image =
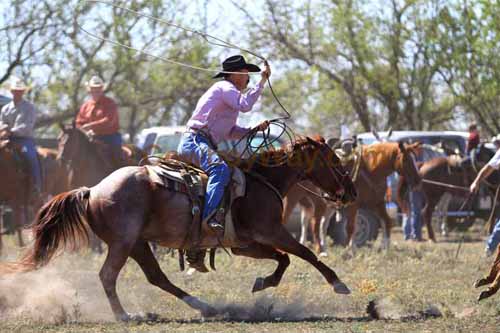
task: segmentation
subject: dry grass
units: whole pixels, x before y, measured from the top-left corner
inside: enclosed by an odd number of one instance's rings
[[[403,242],[399,234],[395,234],[392,248],[387,252],[378,250],[378,243],[372,248],[360,249],[353,258],[348,250],[336,247],[330,249],[330,256],[324,260],[354,292],[351,296],[336,295],[315,269],[299,259],[294,258],[279,287],[254,294],[250,292],[256,277],[265,276],[274,270],[276,263],[237,257],[229,258],[221,252],[217,259],[217,272],[189,276],[179,271],[177,260],[164,253],[159,255],[162,267],[171,281],[184,289],[216,306],[222,313],[220,317],[203,321],[199,314],[177,299],[148,284],[138,266],[131,260],[119,276],[118,291],[128,312],[158,313],[160,318],[154,322],[115,323],[97,275],[105,256],[97,256],[87,252],[76,255],[64,255],[42,271],[0,280],[0,330],[46,332],[311,332],[345,332],[469,331],[498,332],[500,308],[498,304],[499,295],[479,304],[475,302],[478,292],[472,288],[473,281],[486,272],[491,261],[482,257],[484,244],[475,230],[467,234],[457,259],[456,254],[460,235],[455,235],[448,241],[437,244]],[[376,300],[379,313],[384,319],[374,320],[367,315],[366,306],[372,300]]]

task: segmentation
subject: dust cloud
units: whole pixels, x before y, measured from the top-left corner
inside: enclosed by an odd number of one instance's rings
[[[57,260],[48,266],[36,271],[5,275],[0,278],[0,320],[26,320],[36,322],[50,323],[87,322],[113,321],[113,318],[96,270],[85,270],[75,269],[74,262],[70,265],[68,261]]]

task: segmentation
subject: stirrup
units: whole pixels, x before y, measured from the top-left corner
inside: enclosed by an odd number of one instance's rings
[[[208,226],[214,231],[224,231],[224,226],[220,223],[218,221],[212,220],[208,222]]]

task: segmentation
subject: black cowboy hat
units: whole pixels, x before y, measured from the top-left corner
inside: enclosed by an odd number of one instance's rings
[[[243,69],[248,69],[249,72],[260,72],[260,68],[254,64],[247,63],[244,57],[240,55],[236,55],[230,57],[223,61],[222,66],[222,71],[212,77],[215,78],[225,77],[225,72],[232,72],[237,71]]]

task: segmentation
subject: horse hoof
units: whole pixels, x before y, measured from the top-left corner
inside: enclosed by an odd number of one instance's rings
[[[492,294],[490,290],[486,290],[482,292],[481,292],[479,296],[477,302],[478,300],[478,302],[491,296],[492,296]]]
[[[327,252],[323,251],[319,253],[319,257],[328,257],[328,256]]]
[[[340,280],[333,282],[333,287],[335,292],[339,294],[347,295],[351,293],[351,292],[347,286],[342,282]]]
[[[253,293],[260,291],[264,289],[264,278],[259,277],[257,278],[256,279],[252,290],[252,294]]]
[[[127,313],[125,313],[121,315],[117,317],[116,317],[118,321],[127,322],[132,320],[131,317],[131,315]]]
[[[488,284],[486,280],[482,278],[477,280],[476,280],[473,286],[476,288],[479,288],[480,287]]]

